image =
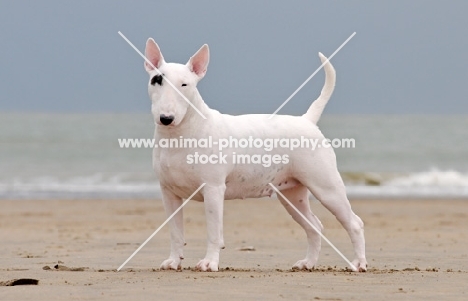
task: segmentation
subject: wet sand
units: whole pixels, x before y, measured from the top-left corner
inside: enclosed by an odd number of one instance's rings
[[[317,269],[310,272],[297,272],[290,270],[291,266],[305,255],[306,241],[304,232],[288,215],[276,199],[226,201],[225,209],[225,236],[226,248],[221,254],[220,273],[197,272],[192,269],[205,253],[206,233],[202,203],[189,202],[185,209],[186,241],[184,271],[158,271],[159,264],[169,255],[169,239],[168,228],[164,228],[119,272],[115,271],[153,232],[165,219],[161,201],[122,200],[68,201],[49,200],[39,201],[0,201],[0,239],[1,243],[0,270],[0,282],[23,278],[39,279],[39,285],[0,287],[0,300],[250,300],[468,300],[468,201],[440,200],[353,200],[352,207],[366,224],[367,256],[370,265],[367,273],[346,272],[346,263],[324,241]],[[312,202],[312,208],[325,227],[325,235],[351,260],[352,248],[346,233],[329,212],[316,202]],[[253,251],[240,251],[244,247],[255,247]]]

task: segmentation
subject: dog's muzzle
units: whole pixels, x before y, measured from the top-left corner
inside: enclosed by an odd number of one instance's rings
[[[168,115],[161,114],[160,117],[160,122],[164,125],[166,126],[171,124],[174,120],[176,118],[172,115],[166,116]]]

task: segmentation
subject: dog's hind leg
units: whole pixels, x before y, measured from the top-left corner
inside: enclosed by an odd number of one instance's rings
[[[181,262],[183,258],[183,248],[185,244],[184,238],[183,221],[183,214],[182,209],[169,221],[170,226],[171,244],[171,250],[169,258],[161,264],[160,269],[165,270],[174,269],[172,270],[177,270],[181,269]],[[166,215],[169,216],[173,214],[182,204],[182,199],[178,197],[166,189],[162,188],[162,198]]]
[[[315,229],[314,230],[306,220],[301,216],[285,201],[283,197],[278,194],[278,198],[282,204],[295,221],[305,230],[308,242],[308,250],[305,259],[297,261],[292,268],[301,269],[311,269],[316,265],[321,247],[321,238]],[[308,198],[308,190],[303,184],[295,187],[280,191],[315,227],[318,231],[322,231],[323,227],[319,219],[311,212],[310,205]]]
[[[363,272],[367,270],[367,262],[365,256],[365,249],[364,226],[362,221],[352,210],[349,200],[347,199],[345,186],[337,169],[333,168],[328,168],[331,166],[322,166],[323,168],[318,167],[321,172],[320,176],[301,182],[306,182],[309,189],[318,200],[333,214],[346,230],[349,235],[354,248],[355,258],[352,263],[359,271]]]

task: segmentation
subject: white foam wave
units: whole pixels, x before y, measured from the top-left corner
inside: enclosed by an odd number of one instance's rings
[[[133,174],[124,173],[112,175],[107,175],[99,173],[89,176],[82,176],[63,179],[47,176],[30,179],[24,179],[16,178],[8,182],[0,182],[0,198],[17,199],[61,198],[72,199],[81,198],[158,198],[161,196],[159,184],[154,178],[144,175],[136,176]]]
[[[28,179],[16,178],[10,181],[0,181],[0,199],[36,199],[53,198],[76,199],[85,198],[89,199],[96,198],[116,199],[123,198],[160,198],[161,194],[159,184],[153,173],[122,173],[110,174],[98,173],[93,175],[64,178],[46,176]],[[371,198],[375,199],[394,198],[464,198],[468,199],[468,174],[461,173],[456,171],[447,171],[431,170],[431,171],[392,176],[372,174],[373,181],[361,181],[347,184],[347,190],[349,198]],[[367,186],[363,183],[372,183]],[[376,179],[387,179],[381,181]],[[369,175],[365,174],[363,178]]]
[[[404,175],[395,176],[383,181],[378,186],[354,185],[347,185],[348,197],[353,198],[419,198],[425,199],[430,198],[434,199],[455,198],[459,198],[468,199],[468,174],[461,173],[453,170],[443,171],[435,169],[425,172],[421,172]]]
[[[433,187],[468,187],[468,174],[464,174],[456,171],[451,170],[447,171],[441,171],[436,169],[426,172],[414,173],[406,176],[394,178],[381,184],[385,186],[402,187],[424,187],[428,186]]]

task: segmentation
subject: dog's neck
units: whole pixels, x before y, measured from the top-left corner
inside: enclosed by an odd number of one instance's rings
[[[185,115],[182,121],[175,127],[159,125],[156,125],[155,134],[158,138],[179,138],[180,136],[189,137],[197,137],[197,134],[201,132],[204,127],[208,126],[209,122],[212,118],[214,113],[217,112],[209,108],[204,101],[201,96],[198,90],[194,90],[194,95],[191,101],[195,108],[207,118],[205,119],[191,106],[188,107]]]

